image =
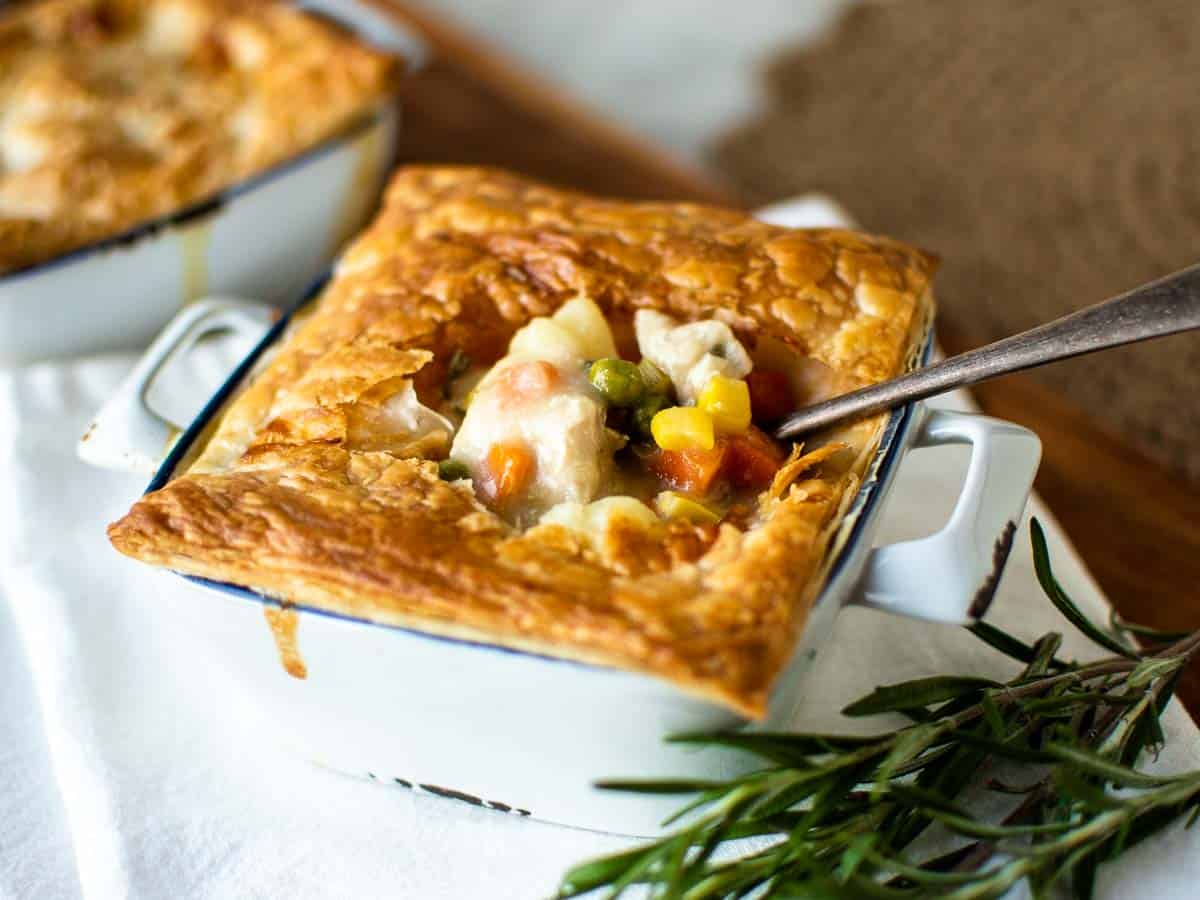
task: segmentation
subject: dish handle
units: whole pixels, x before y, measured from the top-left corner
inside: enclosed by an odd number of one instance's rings
[[[155,340],[94,418],[77,445],[77,455],[82,461],[102,468],[139,473],[154,473],[179,429],[153,410],[147,402],[147,395],[155,379],[169,360],[185,354],[202,338],[215,332],[233,330],[258,340],[278,317],[278,311],[263,304],[234,298],[212,297],[190,304],[177,314]]]
[[[954,444],[970,444],[971,457],[961,494],[944,528],[927,537],[876,548],[870,554],[854,602],[916,618],[965,625],[982,618],[991,603],[1006,562],[1040,460],[1041,442],[1033,432],[1009,422],[975,414],[938,410],[926,412],[916,432],[912,449]]]

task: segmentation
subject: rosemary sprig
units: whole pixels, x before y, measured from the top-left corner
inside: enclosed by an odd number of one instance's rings
[[[1166,633],[1113,619],[1108,631],[1087,619],[1054,578],[1043,531],[1035,519],[1032,526],[1033,554],[1039,582],[1052,603],[1085,635],[1115,655],[1087,664],[1059,659],[1061,635],[1050,632],[1031,645],[982,622],[968,629],[991,647],[1024,664],[1018,675],[1004,684],[971,677],[927,678],[881,687],[842,710],[851,717],[898,711],[913,720],[907,727],[870,737],[742,731],[674,736],[671,741],[735,747],[758,755],[765,767],[728,781],[610,781],[599,786],[607,789],[695,795],[668,823],[685,823],[665,837],[626,852],[576,865],[563,878],[558,897],[573,897],[606,888],[611,899],[639,884],[642,895],[665,900],[714,900],[718,898],[948,898],[974,900],[998,898],[1023,881],[1037,898],[1069,890],[1075,898],[1091,898],[1097,867],[1187,814],[1189,827],[1200,815],[1200,770],[1169,776],[1150,775],[1134,767],[1141,754],[1165,741],[1159,721],[1184,667],[1200,649],[1200,633]],[[1014,806],[997,822],[977,820],[960,805],[965,791],[982,789],[1014,797]],[[936,858],[913,859],[912,844],[933,829],[955,836],[959,847]],[[1035,777],[1028,785],[1012,786],[993,777],[998,764],[1029,766]]]

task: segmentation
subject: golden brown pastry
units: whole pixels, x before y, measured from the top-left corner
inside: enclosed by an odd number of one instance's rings
[[[490,369],[466,411],[468,422],[506,368],[520,363],[521,384],[537,383],[546,365],[519,351],[528,334],[575,329],[598,304],[611,350],[580,350],[586,364],[576,369],[546,351],[564,385],[594,357],[616,351],[631,361],[650,345],[647,324],[706,322],[702,329],[730,335],[707,363],[733,368],[736,343],[760,370],[784,373],[795,404],[891,376],[910,364],[931,313],[932,257],[893,241],[840,230],[799,231],[764,225],[739,212],[684,204],[625,203],[558,190],[485,168],[404,168],[393,178],[378,218],[345,253],[324,293],[301,314],[166,487],[141,499],[108,533],[119,551],[155,565],[253,587],[276,598],[380,622],[650,673],[753,717],[764,714],[772,680],[787,661],[823,578],[826,544],[878,439],[879,419],[849,427],[813,448],[781,448],[763,489],[726,495],[717,521],[667,510],[604,518],[603,527],[588,534],[571,503],[534,520],[496,502],[470,464],[456,383],[463,358]],[[633,457],[637,436],[598,449],[617,461],[604,477],[619,481],[622,455]],[[565,483],[569,501],[640,490],[590,485],[581,499],[576,482]],[[528,409],[499,419],[533,421]]]
[[[335,27],[281,3],[246,0],[37,0],[0,13],[0,272],[36,263],[192,203],[301,151],[345,127],[389,92],[397,73],[397,60],[363,45]]]

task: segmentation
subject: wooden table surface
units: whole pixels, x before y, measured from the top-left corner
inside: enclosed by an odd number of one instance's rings
[[[559,184],[626,198],[687,200],[742,205],[729,189],[601,119],[448,22],[392,0],[372,0],[426,38],[434,53],[431,62],[405,85],[401,160],[489,164],[513,169]],[[1036,486],[1117,609],[1128,619],[1163,628],[1200,628],[1200,488],[1180,482],[1120,439],[1098,428],[1082,410],[1023,376],[1012,376],[974,389],[986,412],[1018,422],[1040,434],[1045,453]],[[960,352],[976,345],[966,323],[939,319],[939,335],[949,353]],[[1194,665],[1181,683],[1180,694],[1194,717],[1200,718],[1200,666]]]

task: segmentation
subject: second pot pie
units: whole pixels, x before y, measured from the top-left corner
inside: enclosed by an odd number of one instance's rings
[[[369,47],[333,25],[280,2],[264,0],[34,0],[0,12],[0,273],[32,265],[202,200],[333,135],[373,109],[393,89],[399,61]]]
[[[554,189],[493,169],[405,168],[394,177],[377,220],[348,249],[319,298],[296,314],[286,334],[224,409],[167,486],[142,498],[108,533],[117,550],[154,565],[251,587],[277,600],[422,631],[653,674],[750,717],[764,716],[772,681],[788,660],[825,573],[826,549],[879,437],[881,417],[843,428],[811,447],[778,445],[763,429],[790,407],[890,377],[910,365],[932,311],[932,257],[894,241],[841,230],[791,230],[762,224],[738,212],[699,206],[609,201]]]

